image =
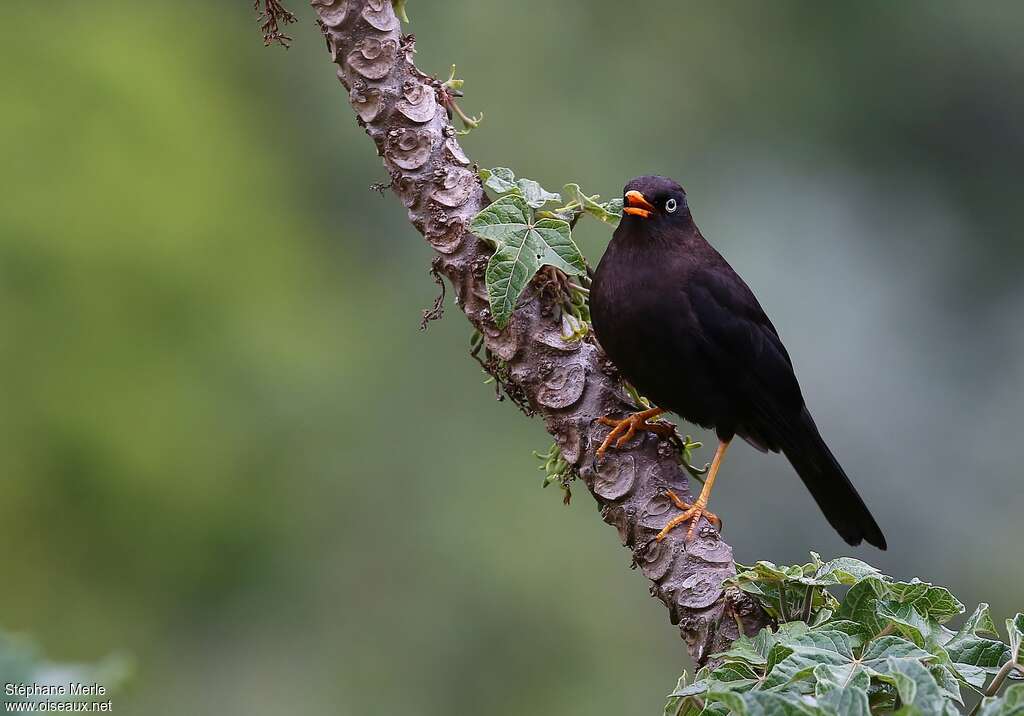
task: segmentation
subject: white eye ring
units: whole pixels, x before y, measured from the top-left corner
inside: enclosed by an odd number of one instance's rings
[[[674,213],[677,208],[677,201],[673,198],[671,198],[666,201],[665,206],[665,210],[669,213]]]

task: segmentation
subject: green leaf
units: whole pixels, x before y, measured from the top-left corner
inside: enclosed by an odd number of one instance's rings
[[[923,616],[932,618],[941,623],[956,615],[963,613],[964,605],[955,598],[948,589],[914,579],[909,582],[896,582],[886,583],[889,595],[901,604],[910,604]]]
[[[1024,613],[1017,613],[1014,618],[1006,620],[1006,627],[1009,635],[1010,657],[1014,662],[1021,663],[1024,661],[1024,655],[1022,655],[1022,648],[1024,648]]]
[[[624,198],[618,197],[602,204],[605,211],[621,221],[622,211],[624,207]],[[608,223],[612,223],[609,219]]]
[[[875,670],[878,678],[893,684],[896,688],[903,705],[912,705],[926,714],[943,714],[947,702],[943,697],[933,674],[917,660],[902,658],[890,657]]]
[[[800,695],[790,692],[749,691],[744,693],[728,692],[709,692],[707,700],[721,703],[729,708],[731,713],[741,716],[823,716],[827,713],[805,700]]]
[[[717,658],[727,662],[731,662],[742,661],[752,665],[762,666],[766,664],[766,656],[757,650],[752,640],[746,637],[740,637],[731,647],[728,651],[713,655],[713,658]]]
[[[713,673],[714,679],[720,682],[729,682],[738,686],[743,686],[742,682],[750,681],[755,682],[759,679],[760,675],[752,666],[743,662],[730,662],[722,665],[715,669]]]
[[[832,714],[839,716],[871,716],[866,686],[861,687],[851,685],[830,690],[818,699],[818,704],[823,713]]]
[[[775,632],[767,628],[763,628],[753,640],[753,646],[756,651],[764,656],[766,661],[775,642]]]
[[[825,625],[833,618],[835,611],[839,606],[839,602],[833,596],[834,604],[830,604],[828,608],[823,608],[813,615],[811,622],[812,626],[819,627]],[[831,593],[825,592],[827,594],[831,597]]]
[[[893,636],[886,636],[875,640],[866,647],[861,659],[867,666],[877,668],[877,664],[889,660],[912,660],[917,661],[934,659],[932,654],[920,648],[911,642],[901,637]]]
[[[662,716],[698,716],[701,710],[697,703],[694,699],[678,695],[682,691],[687,688],[687,673],[684,671],[677,681],[676,687],[668,697]]]
[[[892,661],[915,661],[931,659],[932,655],[901,637],[887,636],[870,643],[860,658],[855,658],[849,635],[839,631],[811,631],[805,634],[782,640],[774,646],[768,661],[768,673],[763,682],[764,689],[775,689],[812,676],[816,681],[815,692],[824,693],[836,686],[864,684],[868,676],[890,672]]]
[[[745,568],[729,581],[738,585],[747,582],[777,582],[794,581],[803,577],[803,568],[799,566],[780,566],[768,561],[758,561],[755,565]]]
[[[571,231],[567,222],[551,219],[535,220],[524,198],[516,194],[511,194],[496,201],[481,211],[472,219],[470,227],[472,232],[495,247],[495,251],[488,263],[485,273],[485,278],[492,315],[498,327],[504,327],[508,323],[519,297],[542,265],[551,265],[573,276],[585,273],[586,265],[582,255],[571,237]]]
[[[877,614],[877,603],[880,591],[884,593],[885,585],[881,580],[874,577],[868,577],[858,582],[850,588],[841,605],[836,615],[837,619],[852,621],[863,625],[871,635],[879,634],[886,626]]]
[[[785,685],[813,674],[815,668],[823,664],[835,666],[850,665],[854,658],[848,635],[837,631],[811,631],[806,633],[780,641],[773,649],[774,658],[769,658],[769,672],[764,682],[764,687],[769,688]]]
[[[704,678],[695,680],[693,684],[685,685],[677,684],[677,688],[668,696],[673,697],[689,697],[703,694],[709,691],[744,691],[755,685],[761,676],[748,665],[742,663],[721,665]]]
[[[621,220],[623,201],[620,197],[603,203],[597,201],[598,195],[589,196],[584,193],[578,184],[570,183],[563,186],[563,191],[568,200],[577,202],[584,212],[588,213],[602,221],[614,225]]]
[[[892,623],[902,635],[916,644],[923,647],[930,642],[940,625],[933,619],[922,616],[912,604],[902,604],[889,600],[879,600],[876,604],[876,613],[880,620]]]
[[[845,620],[835,619],[814,627],[812,629],[824,629],[843,632],[849,636],[851,641],[851,645],[855,648],[861,646],[873,637],[868,628],[856,622]]]
[[[1001,641],[982,636],[986,634],[996,635],[995,626],[991,618],[988,604],[981,603],[965,621],[962,627],[945,642],[944,647],[955,675],[962,681],[978,689],[983,686],[989,675],[994,674],[998,667],[1009,659],[1010,653],[1009,647]]]
[[[950,658],[958,668],[961,664],[984,668],[993,672],[1004,663],[1009,660],[1010,652],[1009,647],[1000,641],[974,636],[968,636],[960,640],[951,648],[947,648]]]
[[[546,191],[538,182],[528,179],[520,179],[515,183],[529,206],[535,208],[539,208],[549,202],[560,202],[561,198],[560,194]]]
[[[810,574],[799,579],[802,584],[825,586],[841,584],[846,585],[852,585],[861,580],[871,576],[881,575],[879,570],[857,559],[846,557],[842,557],[830,561],[819,566]],[[812,557],[817,558],[816,554],[812,552]]]
[[[807,580],[804,575],[815,572],[815,565],[781,567],[766,561],[761,561],[752,566],[743,568],[739,573],[728,580],[727,584],[736,586],[745,591],[758,597],[763,607],[776,619],[783,621],[799,618],[804,608],[808,589],[815,585],[813,580]],[[822,589],[815,589],[812,600],[812,616],[817,614],[820,610],[838,605],[837,600],[829,593]],[[781,608],[784,602],[786,611]]]
[[[957,676],[965,683],[980,691],[983,687],[989,676],[992,673],[990,669],[975,666],[965,663],[955,663],[953,667]]]
[[[480,169],[479,174],[483,182],[484,187],[495,193],[500,195],[512,192],[521,193],[515,181],[515,176],[511,169],[504,167],[496,167],[492,169]]]
[[[855,663],[837,665],[821,664],[814,668],[813,673],[815,681],[815,694],[821,696],[835,689],[847,686],[851,686],[867,690],[870,685],[870,674]]]
[[[812,551],[810,564],[783,566],[764,561],[743,568],[728,582],[755,596],[771,614],[801,617],[810,603],[812,627],[801,621],[783,621],[776,632],[764,629],[754,638],[739,638],[729,650],[716,656],[722,665],[710,672],[698,672],[698,680],[684,692],[705,699],[704,716],[718,716],[726,710],[732,715],[809,713],[838,716],[871,716],[872,712],[904,716],[956,716],[963,685],[983,685],[988,675],[1009,656],[1010,648],[993,638],[994,627],[986,605],[979,606],[956,633],[941,624],[963,611],[963,606],[948,589],[918,580],[895,581],[864,562],[845,557],[825,562]],[[1024,649],[1024,614],[1006,622],[1014,649]],[[829,592],[828,587],[850,586],[841,603]]]
[[[932,663],[928,667],[936,681],[944,698],[950,699],[960,704],[963,704],[961,693],[960,684],[963,680],[958,673],[957,674],[949,663]]]
[[[485,188],[500,196],[512,194],[522,196],[528,205],[533,208],[539,208],[550,202],[561,202],[560,194],[546,191],[537,181],[523,178],[517,180],[513,171],[506,167],[496,167],[492,169],[481,169],[479,173]]]
[[[989,605],[986,603],[980,603],[974,612],[966,619],[963,627],[959,630],[958,634],[968,633],[976,635],[983,634],[988,634],[994,636],[999,636],[989,610]]]
[[[1010,685],[1001,697],[988,697],[983,700],[977,716],[1024,716],[1024,684]]]

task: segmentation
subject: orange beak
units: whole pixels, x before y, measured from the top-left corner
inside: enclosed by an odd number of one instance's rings
[[[625,205],[622,211],[626,214],[647,218],[655,211],[655,207],[649,202],[648,202],[640,191],[632,190],[625,193]]]

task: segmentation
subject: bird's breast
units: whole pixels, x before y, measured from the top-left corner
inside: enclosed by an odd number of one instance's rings
[[[687,287],[692,274],[690,262],[678,253],[640,252],[615,247],[613,241],[598,267],[591,290],[591,315],[597,338],[624,378],[654,403],[679,415],[688,421],[708,428],[717,426],[728,409],[728,398],[717,379],[716,366],[709,358],[699,324],[690,303]]]

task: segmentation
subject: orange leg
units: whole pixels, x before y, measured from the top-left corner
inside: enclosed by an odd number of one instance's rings
[[[633,414],[621,420],[616,420],[606,417],[598,418],[599,423],[613,427],[596,452],[598,457],[602,457],[616,438],[615,447],[620,448],[633,438],[637,431],[647,431],[662,435],[672,435],[675,431],[674,427],[667,425],[651,424],[646,421],[651,418],[655,418],[667,411],[659,408],[653,408]]]
[[[722,441],[718,446],[702,490],[696,501],[692,505],[683,501],[671,490],[666,491],[667,495],[679,509],[684,510],[682,514],[675,516],[658,534],[655,539],[660,542],[674,528],[685,522],[691,521],[686,536],[686,540],[690,541],[702,517],[708,519],[717,529],[721,529],[721,520],[713,513],[707,510],[708,501],[721,463],[730,443],[729,441]]]

